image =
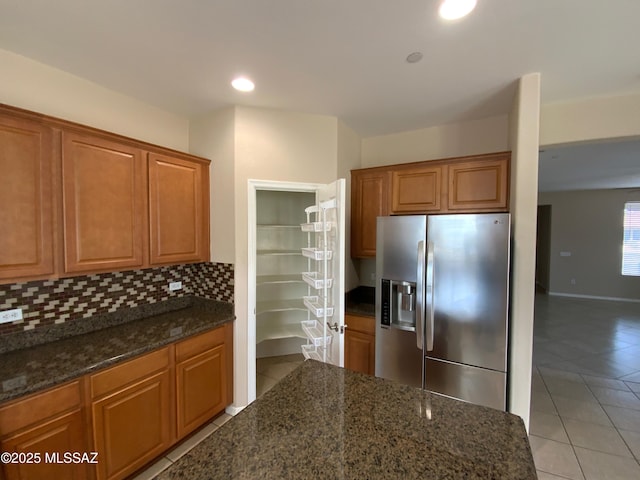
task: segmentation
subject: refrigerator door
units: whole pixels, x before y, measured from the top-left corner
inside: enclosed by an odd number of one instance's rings
[[[424,317],[424,285],[424,261],[418,261],[423,258],[426,233],[426,216],[399,216],[397,217],[378,217],[377,224],[376,279],[376,325],[375,372],[376,376],[418,387],[423,387],[423,363],[422,337]]]
[[[425,369],[425,374],[428,381],[427,389],[454,398],[506,411],[506,373],[502,372],[428,358],[426,358]]]
[[[427,242],[433,253],[433,263],[426,280],[427,298],[432,293],[431,316],[427,315],[426,342],[433,349],[424,353],[428,357],[502,372],[506,372],[507,364],[509,264],[510,250],[510,214],[459,214],[454,215],[428,216]],[[430,378],[426,376],[426,388],[432,390]]]

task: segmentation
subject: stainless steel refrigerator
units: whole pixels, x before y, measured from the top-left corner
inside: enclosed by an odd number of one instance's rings
[[[508,312],[510,255],[510,214],[479,214],[432,215],[379,217],[377,221],[376,284],[376,351],[375,368],[376,376],[419,387],[462,400],[503,410],[507,407]]]

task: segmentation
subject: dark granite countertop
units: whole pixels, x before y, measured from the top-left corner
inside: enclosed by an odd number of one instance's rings
[[[5,353],[0,354],[0,403],[12,399],[57,385],[90,372],[103,368],[201,332],[217,327],[234,319],[232,304],[190,297],[174,302],[153,306],[138,307],[97,317],[78,321],[78,325],[70,325],[66,327],[53,327],[43,335],[50,337],[48,342],[36,345],[30,345],[36,337],[43,337],[32,332],[25,332],[31,335],[21,335],[14,339],[2,339]],[[11,351],[7,346],[12,340],[21,344],[19,349]],[[95,330],[78,334],[78,328]]]
[[[360,286],[346,293],[345,298],[345,313],[348,314],[375,317],[375,288],[373,287]]]
[[[218,479],[366,479],[511,480],[536,479],[535,468],[523,421],[515,415],[451,399],[410,387],[314,361],[308,360],[157,477],[162,480],[177,479],[201,480]]]

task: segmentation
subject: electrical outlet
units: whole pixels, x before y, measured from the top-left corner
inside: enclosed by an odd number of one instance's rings
[[[176,281],[178,282],[170,282],[169,285],[169,289],[170,291],[174,291],[182,289],[182,282],[180,281]]]
[[[19,320],[23,319],[22,310],[19,308],[17,309],[8,310],[0,312],[0,324],[13,322]]]
[[[572,284],[570,285],[574,285],[576,284],[576,280],[575,278],[571,278],[570,283]]]

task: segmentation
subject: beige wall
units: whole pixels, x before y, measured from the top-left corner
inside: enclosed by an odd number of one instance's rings
[[[360,168],[361,156],[361,140],[357,133],[344,124],[342,121],[338,121],[337,178],[342,178],[346,179],[346,212],[345,264],[345,291],[348,291],[356,287],[361,283],[357,271],[357,266],[350,256],[350,245],[351,233],[350,229],[351,221],[351,185],[350,170]]]
[[[640,277],[621,276],[621,250],[623,231],[623,212],[625,201],[640,201],[640,189],[620,189],[618,190],[599,190],[541,193],[538,201],[540,205],[551,205],[551,250],[550,273],[550,293],[640,300]],[[560,252],[570,252],[572,256],[560,256]]]
[[[511,168],[510,210],[512,215],[512,265],[510,342],[509,401],[509,411],[522,417],[527,428],[529,424],[533,336],[534,312],[536,222],[537,214],[538,143],[540,119],[540,74],[534,73],[523,76],[520,80],[510,119],[510,144],[512,153]]]
[[[105,88],[81,78],[4,50],[0,50],[0,103],[6,104],[90,126],[181,151],[187,151],[189,147],[189,123],[187,118],[172,114],[138,100]]]
[[[544,146],[629,137],[640,135],[640,95],[631,95],[609,96],[578,100],[578,101],[548,104],[541,107],[540,145]]]
[[[330,183],[336,179],[337,165],[337,117],[293,113],[264,109],[236,107],[235,159],[235,238],[235,309],[236,317],[235,332],[236,336],[234,358],[236,365],[236,376],[234,398],[234,405],[240,407],[248,405],[249,397],[247,381],[249,377],[249,351],[247,341],[255,343],[255,333],[248,331],[248,218],[248,179],[279,181],[319,183]]]
[[[339,123],[336,117],[286,112],[261,108],[234,107],[213,113],[193,121],[191,125],[191,148],[193,152],[212,159],[212,191],[216,204],[212,206],[212,257],[218,261],[235,263],[234,287],[236,319],[234,333],[234,406],[243,407],[249,403],[248,379],[250,375],[250,344],[255,345],[255,333],[248,330],[249,313],[247,309],[249,281],[248,276],[248,220],[249,198],[248,180],[279,181],[309,183],[329,183],[336,180],[339,171],[347,171],[359,161],[359,139],[354,132]]]
[[[361,168],[438,159],[503,151],[509,150],[509,116],[503,115],[478,120],[438,126],[411,131],[365,138],[362,139]],[[375,263],[375,259],[359,259],[356,263],[360,285],[375,287]]]
[[[387,135],[366,138],[362,139],[362,168],[393,164],[437,159],[503,151],[508,150],[509,140],[509,118],[506,114],[473,121],[439,126]]]
[[[210,236],[211,242],[210,246],[211,258],[212,262],[235,263],[235,206],[233,200],[235,196],[234,182],[235,168],[235,108],[230,108],[219,110],[191,121],[190,126],[190,143],[189,148],[191,153],[211,159],[210,176]]]
[[[533,335],[533,305],[535,274],[535,239],[536,217],[540,81],[540,74],[530,74],[519,80],[518,94],[515,99],[512,114],[456,124],[439,126],[413,131],[362,139],[362,168],[366,167],[512,150],[512,180],[511,205],[515,242],[512,258],[514,276],[511,313],[512,317],[510,370],[510,411],[521,416],[528,427],[530,400],[531,363]],[[375,266],[374,261],[362,260],[358,269],[362,285],[373,285],[368,279]]]

